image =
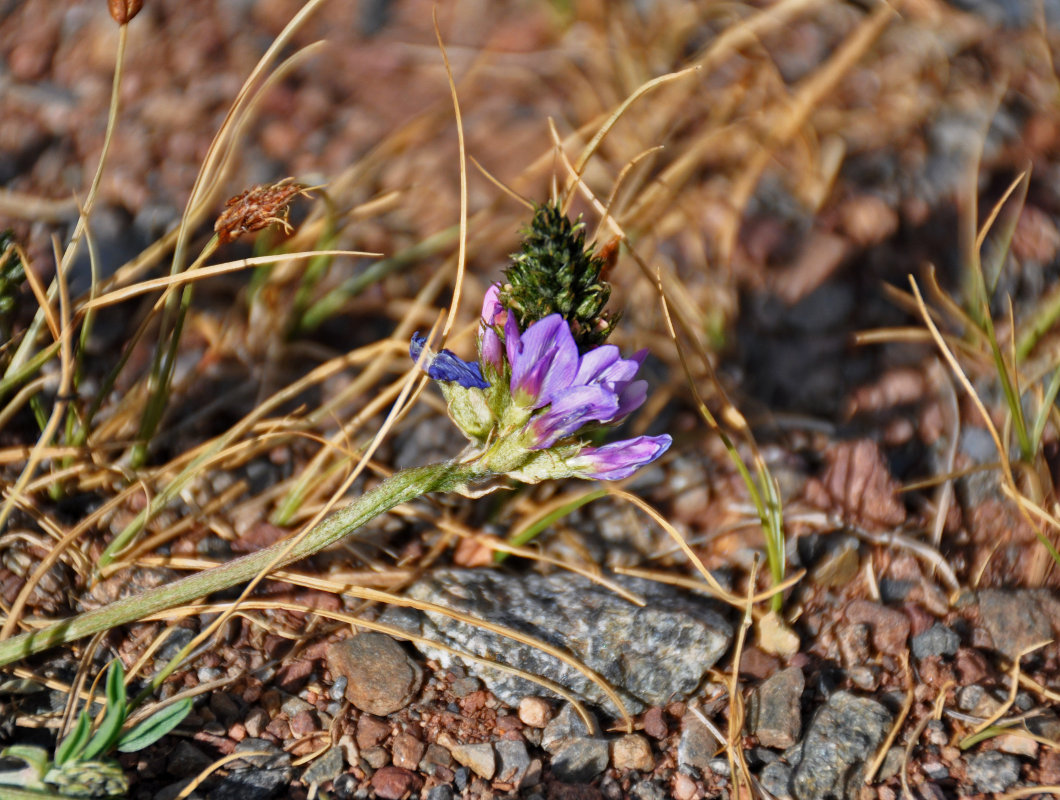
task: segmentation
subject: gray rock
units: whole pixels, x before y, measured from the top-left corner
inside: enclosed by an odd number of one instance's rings
[[[235,753],[263,752],[267,755],[248,755],[229,764],[228,772],[207,796],[209,800],[267,800],[276,796],[289,785],[293,777],[290,755],[268,740],[248,738],[236,744]]]
[[[208,756],[188,741],[178,741],[167,760],[166,770],[168,774],[177,777],[190,777],[196,775],[215,760]]]
[[[590,728],[586,726],[585,722],[572,704],[566,703],[561,708],[559,712],[542,730],[541,747],[549,752],[553,752],[560,746],[573,738],[589,736],[599,733],[599,726],[594,716],[589,711],[589,717],[592,724]]]
[[[415,599],[431,602],[528,634],[578,658],[615,688],[630,712],[688,697],[731,643],[732,630],[711,601],[684,594],[661,584],[618,576],[613,579],[647,601],[644,607],[637,606],[587,578],[569,573],[513,575],[496,570],[438,570],[410,587],[407,593]],[[486,656],[562,684],[585,702],[610,708],[613,704],[599,686],[577,670],[538,649],[438,613],[389,608],[382,619],[431,640],[480,656]],[[475,664],[468,666],[481,676],[495,695],[514,706],[525,696],[541,694],[541,687],[520,678]],[[417,645],[431,658],[448,668],[460,660],[448,652]]]
[[[682,718],[681,733],[678,744],[677,758],[679,766],[690,766],[702,771],[711,770],[710,764],[715,754],[721,748],[721,743],[696,715],[690,712]]]
[[[302,782],[308,785],[313,783],[320,784],[334,780],[343,772],[344,764],[344,754],[341,746],[335,745],[330,748],[319,758],[315,759],[302,775]]]
[[[1041,604],[1032,592],[1024,590],[991,590],[979,591],[979,603],[981,618],[994,643],[995,648],[1011,659],[1015,659],[1028,646],[1053,638],[1049,619]]]
[[[175,800],[185,789],[192,780],[192,778],[187,778],[161,788],[153,795],[152,800]],[[189,794],[183,800],[202,800],[202,795],[196,792]]]
[[[656,781],[652,780],[644,780],[632,787],[630,791],[630,796],[635,800],[668,800],[669,794],[663,785]]]
[[[1020,763],[1017,757],[996,751],[987,751],[968,758],[967,765],[967,775],[975,784],[978,790],[985,793],[997,793],[1005,791],[1019,780]]]
[[[775,761],[765,766],[760,775],[760,780],[764,788],[778,800],[792,800],[792,780],[794,771],[791,766],[781,761]]]
[[[845,691],[840,691],[833,694],[815,716],[803,741],[802,758],[795,772],[793,783],[794,796],[800,800],[825,800],[829,798],[848,798],[854,800],[858,797],[866,767],[884,740],[893,718],[890,712],[876,701],[857,697]]]
[[[911,646],[913,654],[917,659],[923,659],[932,656],[954,656],[958,651],[960,644],[960,637],[948,627],[940,623],[936,623],[930,628],[912,639]]]
[[[754,693],[750,711],[750,731],[758,736],[761,746],[782,749],[790,747],[798,740],[801,730],[801,698],[806,685],[804,675],[799,667],[790,667],[779,672],[767,679]]]
[[[512,740],[503,739],[496,742],[494,746],[498,758],[498,762],[495,774],[497,780],[512,784],[520,788],[532,762],[525,743],[522,739]]]
[[[422,669],[410,659],[400,644],[383,633],[367,632],[330,645],[326,654],[329,668],[333,676],[345,676],[348,680],[345,697],[358,709],[380,716],[385,716],[406,707],[420,690],[423,678]]]
[[[587,783],[605,770],[609,763],[609,746],[605,739],[585,737],[571,739],[555,751],[551,763],[553,775],[559,780],[569,783]]]
[[[434,787],[427,792],[427,800],[453,800],[454,794],[452,787],[448,784],[443,784]]]

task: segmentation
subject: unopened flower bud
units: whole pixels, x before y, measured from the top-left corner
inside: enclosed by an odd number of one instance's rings
[[[108,5],[109,11],[113,19],[121,25],[125,25],[137,15],[143,6],[143,0],[108,0]]]

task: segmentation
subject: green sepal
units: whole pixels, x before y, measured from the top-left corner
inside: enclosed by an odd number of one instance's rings
[[[493,430],[496,422],[485,392],[477,387],[464,387],[454,381],[438,381],[439,386],[447,401],[449,416],[471,441],[478,443],[484,442]]]
[[[117,749],[121,752],[135,752],[152,744],[178,726],[188,715],[192,711],[193,703],[191,698],[185,698],[160,710],[141,722],[121,736],[117,743]]]

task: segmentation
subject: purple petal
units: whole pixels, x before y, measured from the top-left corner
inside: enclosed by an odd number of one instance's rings
[[[578,350],[565,319],[560,314],[553,314],[531,324],[519,338],[509,339],[509,328],[518,331],[517,325],[511,325],[514,315],[510,315],[506,328],[506,343],[512,372],[510,387],[512,393],[523,407],[539,408],[549,403],[556,393],[570,386],[578,367]]]
[[[484,325],[489,326],[497,325],[502,323],[501,315],[506,311],[499,299],[499,294],[500,286],[496,282],[490,285],[484,296],[481,313],[481,320]]]
[[[575,382],[583,385],[594,383],[612,382],[618,384],[632,380],[636,374],[647,354],[647,350],[641,350],[629,359],[620,359],[618,348],[613,345],[603,345],[586,353],[581,360]]]
[[[595,381],[601,373],[620,359],[619,349],[614,345],[602,345],[591,350],[581,357],[577,373],[574,382],[579,385],[587,385]]]
[[[585,476],[603,480],[619,480],[630,476],[639,468],[652,462],[665,453],[672,443],[671,437],[665,434],[660,436],[642,436],[609,444],[599,447],[585,447],[578,455],[566,460],[569,466],[579,471]]]
[[[529,449],[541,449],[550,447],[557,441],[573,434],[590,422],[603,422],[612,418],[619,407],[615,394],[607,388],[599,386],[584,386],[573,388],[567,391],[546,410],[534,418],[526,427],[534,442],[529,445]]]
[[[503,371],[503,358],[501,342],[495,326],[503,324],[506,311],[499,301],[499,284],[492,283],[485,294],[482,305],[479,342],[480,363],[489,367],[496,376]]]
[[[647,381],[641,380],[629,382],[619,393],[618,400],[618,409],[613,420],[617,421],[627,416],[641,406],[646,399],[648,385]]]
[[[448,349],[444,349],[433,357],[429,352],[424,364],[428,376],[435,380],[442,381],[455,381],[465,388],[477,388],[484,389],[489,388],[489,383],[483,378],[478,362],[465,362]],[[426,338],[414,332],[410,342],[410,354],[414,360],[418,361],[423,350],[426,345]]]

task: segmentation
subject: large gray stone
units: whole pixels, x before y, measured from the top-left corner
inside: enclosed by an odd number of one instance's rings
[[[679,592],[661,584],[619,576],[612,579],[647,601],[644,607],[634,605],[605,587],[572,573],[514,575],[500,570],[438,570],[409,588],[410,597],[443,606],[533,636],[577,658],[615,688],[631,713],[689,696],[731,643],[732,629],[711,601]],[[607,695],[580,671],[534,647],[435,612],[389,608],[382,620],[459,650],[494,659],[561,684],[584,702],[612,708]],[[515,676],[473,663],[464,665],[483,677],[495,695],[514,706],[525,696],[542,694],[543,688]],[[426,655],[447,667],[463,661],[448,652],[417,644]]]
[[[803,741],[801,761],[796,769],[793,781],[794,796],[799,800],[829,800],[833,798],[858,799],[866,767],[882,744],[894,717],[877,701],[857,697],[844,690],[833,694],[815,716]]]

